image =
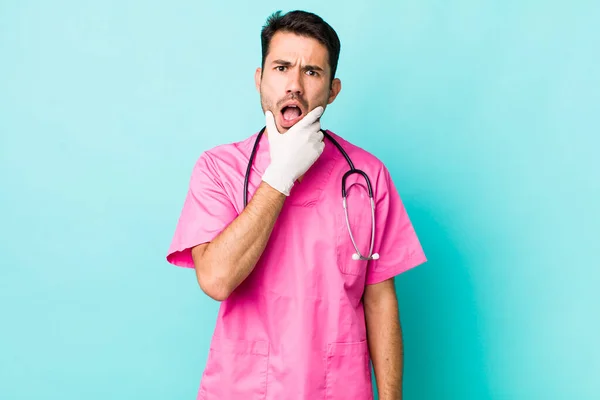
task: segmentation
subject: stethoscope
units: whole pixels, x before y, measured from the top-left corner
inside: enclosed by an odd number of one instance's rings
[[[368,175],[364,172],[355,168],[349,156],[337,141],[329,134],[321,129],[324,136],[328,138],[337,148],[346,160],[350,168],[342,177],[342,196],[347,228],[353,245],[356,251],[352,256],[352,260],[375,260],[379,259],[379,253],[373,253],[375,230],[375,205],[371,183]],[[346,194],[346,179],[353,174],[358,174],[364,177],[367,184],[369,198],[371,205],[371,237],[369,255],[363,256],[357,246],[351,229],[349,221]],[[266,127],[263,127],[257,136],[251,153],[246,172],[244,182],[244,192],[243,196],[244,202],[244,209],[247,205],[248,184],[250,172],[258,145]]]

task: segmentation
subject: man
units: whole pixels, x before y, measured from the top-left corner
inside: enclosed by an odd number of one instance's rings
[[[333,103],[342,87],[335,75],[341,45],[335,31],[317,15],[296,10],[284,15],[278,12],[269,17],[262,31],[262,66],[256,70],[255,79],[266,121],[265,136],[257,133],[240,142],[221,145],[202,153],[193,170],[188,194],[166,260],[178,266],[195,268],[199,287],[221,305],[197,399],[348,399],[361,400],[372,399],[371,360],[380,399],[401,399],[403,362],[402,339],[393,277],[427,260],[386,167],[374,156],[329,131],[325,131],[346,151],[355,168],[363,170],[371,181],[375,205],[373,246],[371,246],[372,215],[366,180],[361,174],[351,174],[346,181],[348,221],[341,199],[341,179],[350,168],[344,156],[321,130],[320,118],[328,104]],[[248,164],[252,164],[248,180],[247,207],[244,198],[244,183]],[[250,159],[256,143],[255,158]]]

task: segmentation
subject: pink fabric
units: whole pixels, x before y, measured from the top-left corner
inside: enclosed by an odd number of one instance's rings
[[[370,363],[363,306],[361,299],[366,285],[385,281],[427,260],[387,169],[376,157],[328,131],[348,153],[356,167],[366,172],[372,181],[376,205],[376,229],[374,251],[380,254],[379,260],[365,261],[351,260],[354,250],[347,230],[341,197],[341,177],[349,169],[345,159],[332,143],[325,139],[326,145],[322,155],[306,174],[302,182],[296,183],[285,203],[263,255],[249,277],[221,304],[206,366],[200,384],[198,399],[344,399],[367,400],[373,398]],[[190,186],[167,258],[174,265],[192,268],[191,247],[211,241],[243,210],[243,182],[249,156],[257,133],[243,141],[219,146],[202,154],[193,170]],[[347,181],[348,209],[353,233],[362,254],[368,253],[371,231],[370,204],[363,178],[353,174]],[[270,158],[268,138],[264,135],[258,148],[249,184],[249,200],[256,190]]]

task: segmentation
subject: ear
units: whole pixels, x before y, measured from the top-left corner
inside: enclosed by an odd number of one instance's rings
[[[262,72],[261,68],[260,67],[256,69],[255,74],[255,84],[256,90],[260,93],[261,76]]]
[[[335,100],[337,96],[340,92],[342,87],[341,83],[341,79],[335,78],[332,82],[329,96],[328,100],[328,104],[330,104]]]

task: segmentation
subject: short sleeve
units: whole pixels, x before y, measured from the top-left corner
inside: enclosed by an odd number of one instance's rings
[[[386,167],[383,165],[375,188],[376,204],[376,231],[373,251],[379,254],[379,259],[369,261],[366,279],[366,284],[374,284],[384,281],[421,264],[427,261],[422,247],[397,190]]]
[[[237,213],[230,199],[226,194],[214,162],[208,153],[203,153],[194,166],[189,183],[189,188],[184,203],[167,256],[167,262],[180,267],[195,268],[191,254],[191,248],[203,243],[210,242],[221,232],[237,217]]]

